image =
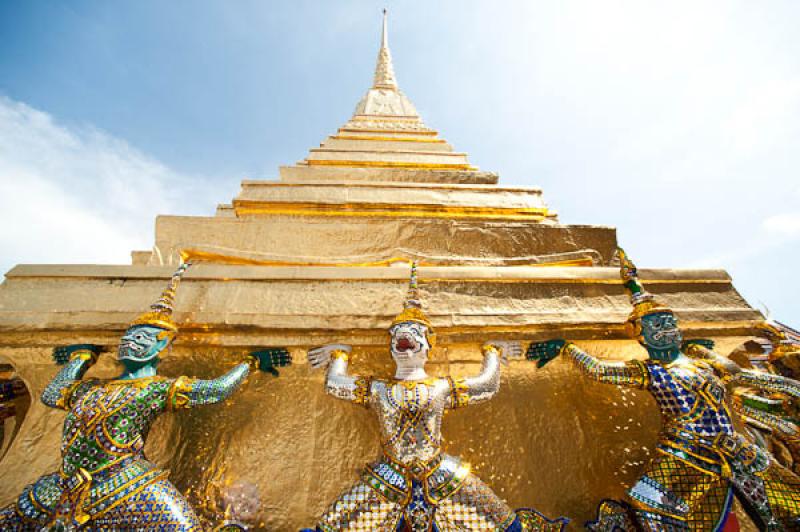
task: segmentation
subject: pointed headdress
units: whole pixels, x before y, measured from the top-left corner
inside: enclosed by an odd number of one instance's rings
[[[422,306],[419,294],[417,271],[417,264],[415,260],[411,265],[411,271],[408,292],[403,311],[395,317],[391,324],[390,328],[400,323],[407,322],[413,322],[421,324],[428,328],[429,342],[433,346],[434,330],[429,319],[422,310]]]
[[[756,331],[761,335],[766,337],[772,345],[772,350],[769,354],[769,358],[770,362],[774,362],[788,355],[795,356],[800,353],[800,332],[775,320],[769,318],[764,321],[757,323],[755,327]]]
[[[191,264],[189,261],[180,265],[173,274],[168,283],[166,288],[156,302],[150,306],[150,311],[146,312],[133,321],[131,326],[142,325],[149,325],[159,327],[177,333],[178,329],[173,320],[173,309],[176,295],[176,291],[185,272]]]
[[[638,271],[635,265],[630,259],[622,248],[617,248],[617,252],[620,262],[620,276],[624,285],[630,296],[630,302],[634,307],[628,318],[628,323],[633,326],[635,335],[638,335],[638,331],[637,322],[645,315],[657,312],[673,312],[669,308],[657,302],[652,294],[646,291],[638,276]]]

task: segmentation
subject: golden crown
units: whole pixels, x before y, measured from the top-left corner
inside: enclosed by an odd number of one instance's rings
[[[630,259],[622,248],[617,248],[617,252],[620,262],[620,276],[626,289],[629,293],[631,303],[634,307],[628,318],[628,322],[635,323],[640,320],[643,316],[657,312],[673,312],[669,308],[657,302],[652,294],[646,291],[638,276],[638,271],[635,265]]]
[[[429,342],[432,347],[435,340],[434,330],[430,320],[422,310],[422,306],[419,294],[417,267],[417,262],[412,262],[408,292],[403,311],[398,314],[391,323],[390,328],[400,323],[407,322],[412,322],[424,325],[428,330],[428,338]]]
[[[178,329],[172,318],[176,291],[185,272],[192,263],[187,262],[180,265],[173,274],[166,288],[158,300],[150,306],[151,310],[142,314],[130,324],[133,326],[138,325],[149,325],[156,326],[177,333]]]

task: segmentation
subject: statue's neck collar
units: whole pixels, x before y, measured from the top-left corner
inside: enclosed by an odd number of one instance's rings
[[[424,367],[398,367],[394,377],[395,381],[422,381],[428,379],[429,377],[425,371]]]
[[[125,364],[125,371],[115,380],[133,380],[157,376],[157,366],[155,363],[149,364],[150,363],[136,367],[131,367]]]
[[[661,363],[668,364],[676,361],[681,355],[680,349],[659,350],[647,347],[647,349],[650,359]]]

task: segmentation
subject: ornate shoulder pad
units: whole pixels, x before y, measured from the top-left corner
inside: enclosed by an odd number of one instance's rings
[[[355,380],[355,387],[353,391],[353,402],[362,405],[367,406],[371,395],[371,389],[373,378],[371,377],[357,377]]]
[[[450,388],[449,399],[449,407],[453,409],[468,405],[470,400],[468,391],[470,391],[465,379],[461,378],[459,379],[455,379],[451,377],[447,377]]]
[[[89,380],[76,381],[60,391],[60,395],[56,402],[57,407],[68,411],[75,404],[76,400],[86,393],[91,388],[98,384],[98,379],[91,379]]]
[[[81,381],[76,381],[68,386],[61,389],[60,392],[60,396],[56,400],[56,406],[61,409],[68,410],[71,408],[71,400],[73,395],[77,389],[82,383]]]
[[[190,378],[185,376],[180,376],[173,382],[167,394],[167,410],[175,410],[190,407],[190,399],[189,395],[193,388],[194,383],[197,379]]]
[[[640,360],[633,360],[625,362],[631,384],[643,389],[648,387],[651,379],[649,370],[646,363]]]

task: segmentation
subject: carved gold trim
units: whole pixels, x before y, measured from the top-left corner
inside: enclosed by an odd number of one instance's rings
[[[394,155],[431,156],[445,158],[466,159],[468,154],[464,152],[448,151],[440,150],[426,151],[419,148],[410,147],[398,148],[361,148],[360,147],[327,147],[313,148],[309,150],[310,154],[322,156],[336,154],[356,154],[383,155],[389,154]],[[356,162],[377,162],[383,164],[387,162],[394,163],[395,161],[387,161],[381,160],[375,161],[358,159],[360,160],[350,160]],[[336,159],[306,159],[307,162],[312,161],[339,161]],[[416,161],[397,161],[398,162],[418,164]],[[454,163],[418,163],[421,164],[456,164]],[[457,163],[460,164],[468,164],[466,163]]]
[[[514,278],[507,279],[487,278],[433,278],[429,277],[420,281],[420,283],[475,283],[498,284],[511,283],[515,284],[524,283],[559,284],[599,284],[618,285],[622,287],[621,281],[614,279],[592,278]],[[732,284],[732,280],[720,279],[658,279],[646,281],[648,285],[667,284],[665,285],[682,284]],[[527,266],[539,266],[534,263]]]
[[[600,323],[566,323],[558,322],[550,324],[488,325],[464,325],[448,327],[441,326],[437,327],[437,334],[442,335],[481,333],[485,332],[498,334],[505,333],[535,332],[552,331],[601,331],[625,332],[624,322]],[[681,320],[680,325],[682,330],[695,329],[717,329],[722,330],[734,328],[739,329],[752,327],[758,320],[726,320],[709,322]],[[636,340],[625,335],[631,342]],[[693,309],[683,309],[688,312]],[[603,337],[596,340],[603,340]]]
[[[334,135],[329,138],[340,140],[355,140],[378,141],[389,141],[408,142],[431,143],[444,144],[448,142],[443,139],[426,139],[400,138],[387,136],[367,135],[363,136],[353,135]]]
[[[349,188],[357,188],[395,190],[443,190],[457,192],[479,192],[483,194],[497,194],[512,193],[541,196],[543,189],[534,187],[500,187],[494,184],[480,183],[441,183],[437,182],[383,181],[376,182],[370,181],[347,181],[345,185]],[[318,189],[322,187],[333,188],[331,187],[341,188],[341,182],[319,181],[289,182],[275,181],[243,180],[241,183],[243,188],[303,188]],[[249,201],[245,199],[241,201]]]
[[[346,203],[324,203],[290,202],[270,203],[246,200],[234,200],[233,205],[237,216],[250,215],[277,215],[360,217],[405,217],[428,218],[469,219],[496,219],[520,221],[525,220],[541,220],[547,217],[549,211],[545,208],[516,208],[452,206],[417,204]]]
[[[395,115],[382,115],[361,114],[352,116],[351,121],[380,122],[398,122],[421,123],[421,118],[416,115],[399,116]]]
[[[351,128],[343,127],[338,129],[338,132],[359,132],[382,133],[392,133],[408,135],[438,135],[438,132],[433,130],[404,130],[400,129],[394,130],[389,129],[367,128]]]
[[[303,262],[254,259],[191,249],[180,250],[181,259],[185,262],[189,260],[196,261],[204,261],[229,264],[242,265],[299,267],[315,266],[320,267],[386,267],[399,263],[412,264],[412,259],[401,257],[394,257],[387,259],[364,262],[334,263],[327,262]],[[594,265],[590,258],[580,258],[560,261],[527,264],[528,266],[545,267],[590,267]],[[429,265],[424,261],[416,260],[417,264],[421,266]]]
[[[428,169],[441,169],[464,170],[476,171],[479,169],[469,164],[453,163],[424,163],[410,162],[388,161],[365,161],[343,160],[308,160],[304,161],[310,166],[335,166],[358,167],[395,168]]]
[[[204,273],[199,276],[196,271],[191,278],[196,281],[208,281],[223,280],[227,282],[239,280],[245,281],[262,280],[272,282],[314,282],[357,283],[362,282],[407,283],[407,277],[344,277],[339,274],[321,275],[303,275],[301,271],[286,275],[279,276],[259,275],[231,275],[232,272],[224,272],[217,274]],[[421,280],[422,284],[435,283],[529,284],[553,284],[618,285],[622,289],[622,283],[616,278],[597,278],[579,277],[573,278],[539,277],[500,278],[487,276],[457,278],[427,277]],[[58,279],[66,278],[92,280],[107,279],[156,280],[168,279],[170,275],[153,273],[141,274],[129,273],[123,270],[110,270],[109,273],[91,274],[63,272],[48,272],[40,274],[19,274],[12,277],[17,278]],[[646,279],[647,285],[732,285],[732,279],[718,279],[700,278],[696,279]],[[323,264],[299,264],[310,269],[332,266]],[[241,261],[241,265],[250,264],[246,258],[234,258]],[[740,309],[757,312],[749,307]],[[672,309],[679,313],[682,309]],[[526,266],[539,266],[534,263]],[[252,265],[271,265],[258,263]],[[0,331],[0,335],[8,333]],[[277,267],[283,266],[276,263]]]
[[[411,263],[411,259],[400,258],[400,257],[374,261],[354,263],[324,263],[253,259],[209,252],[191,249],[186,249],[180,251],[181,260],[204,261],[240,265],[277,266],[286,266],[290,267],[309,266],[340,267],[384,267],[399,263]]]

